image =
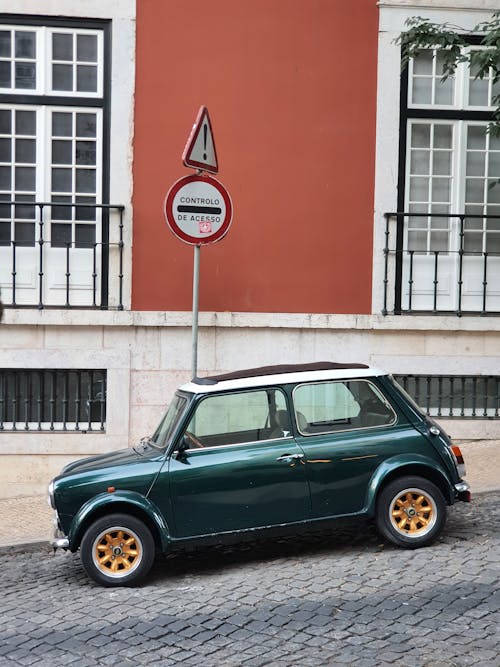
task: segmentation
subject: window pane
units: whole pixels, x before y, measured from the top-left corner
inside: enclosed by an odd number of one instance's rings
[[[420,50],[417,56],[413,62],[413,70],[415,74],[419,74],[432,75],[433,61],[433,50]]]
[[[0,162],[6,162],[10,163],[12,159],[11,143],[11,139],[7,138],[2,138],[0,141]]]
[[[427,251],[427,232],[423,231],[408,231],[408,249],[415,251]]]
[[[4,190],[11,191],[11,166],[7,167],[0,167],[0,190]]]
[[[468,133],[467,148],[474,149],[486,149],[486,128],[482,126],[468,126]]]
[[[15,117],[16,119],[16,134],[21,135],[36,136],[36,112],[32,111],[16,111]]]
[[[488,80],[478,80],[471,79],[469,83],[469,106],[488,106],[489,102],[488,93],[488,88],[489,84]]]
[[[0,30],[0,57],[11,58],[11,32],[6,30]]]
[[[430,220],[430,225],[432,229],[448,229],[449,223],[449,219],[450,218],[438,216],[440,217],[432,217]],[[433,206],[434,210],[435,206]]]
[[[63,192],[72,192],[72,169],[56,168],[52,168],[52,191]]]
[[[51,214],[53,220],[72,220],[72,206],[59,206],[61,205],[51,207]],[[66,203],[71,203],[71,196],[52,196],[52,202],[59,204]]]
[[[429,195],[429,178],[421,177],[412,177],[410,180],[410,199],[413,201],[428,201]]]
[[[91,225],[77,224],[75,227],[75,243],[76,247],[88,247],[92,246],[95,242],[95,225]]]
[[[496,152],[492,152],[494,153],[489,153],[489,159],[488,172],[490,177],[500,177],[500,153]]]
[[[36,161],[36,141],[33,139],[16,139],[15,145],[16,149],[15,154],[15,158],[16,162],[21,163],[25,163],[34,164]]]
[[[77,35],[77,60],[81,62],[97,62],[97,35]]]
[[[15,240],[17,245],[24,246],[33,246],[35,243],[35,223],[15,222]]]
[[[96,221],[95,197],[84,197],[80,196],[76,198],[76,203],[83,204],[88,204],[88,206],[78,206],[76,209],[76,220]]]
[[[434,148],[452,148],[452,126],[439,124],[434,126]]]
[[[0,245],[4,246],[6,245],[10,245],[11,235],[11,226],[10,222],[0,222]]]
[[[72,164],[72,141],[54,140],[52,142],[52,164]]]
[[[500,183],[497,179],[488,181],[488,186],[487,199],[488,203],[496,204],[500,204]]]
[[[71,224],[61,224],[57,223],[51,225],[51,243],[52,247],[67,247],[68,244],[71,244]]]
[[[431,250],[436,251],[448,251],[448,233],[444,231],[435,232],[437,231],[432,231],[430,236],[431,244]]]
[[[452,105],[454,100],[453,101],[454,91],[454,81],[451,77],[442,82],[439,80],[436,81],[435,99],[435,104],[440,105]]]
[[[53,78],[52,85],[53,90],[64,91],[73,91],[73,67],[69,65],[54,64],[52,70],[53,74]]]
[[[76,164],[83,165],[96,165],[96,143],[92,141],[76,141]]]
[[[478,179],[466,178],[466,201],[469,203],[480,203],[484,202],[484,183],[483,179]]]
[[[22,89],[36,89],[36,63],[19,62],[15,64],[15,87]]]
[[[94,193],[96,190],[96,171],[93,169],[76,169],[76,191],[80,193]]]
[[[52,113],[52,136],[72,136],[72,113],[57,112]]]
[[[11,88],[12,83],[11,82],[11,62],[0,61],[0,87],[5,88]]]
[[[447,151],[435,151],[433,154],[433,173],[440,175],[451,175],[451,153]]]
[[[433,79],[429,77],[414,77],[413,81],[412,94],[412,100],[414,104],[432,104],[432,89]]]
[[[430,148],[430,126],[421,124],[413,124],[411,132],[411,143],[412,147],[417,147]]]
[[[82,92],[97,92],[97,66],[79,65],[77,67],[77,91]]]
[[[52,37],[53,56],[53,60],[72,61],[73,59],[73,35],[69,34],[55,33]]]
[[[11,110],[0,109],[0,134],[11,134]]]
[[[14,208],[16,220],[35,220],[35,207],[28,205],[16,205]],[[23,196],[23,199],[30,199],[29,197]]]
[[[29,31],[16,31],[15,36],[15,58],[32,59],[36,59],[36,37],[35,32]]]
[[[448,202],[450,198],[450,178],[440,178],[434,177],[432,180],[432,201],[441,202]]]
[[[76,113],[76,133],[77,137],[96,137],[96,115],[88,113]]]
[[[483,233],[472,232],[474,233],[466,233],[464,240],[464,250],[469,253],[482,253]]]
[[[474,176],[485,176],[485,153],[481,151],[467,151],[466,162],[466,171],[467,175]]]
[[[500,253],[500,233],[496,232],[497,233],[486,233],[486,248],[487,252],[491,252]]]
[[[17,191],[34,191],[36,186],[36,169],[33,167],[15,167],[15,185]]]
[[[423,175],[428,175],[430,172],[430,152],[425,150],[411,150],[411,161],[410,170],[412,174]]]

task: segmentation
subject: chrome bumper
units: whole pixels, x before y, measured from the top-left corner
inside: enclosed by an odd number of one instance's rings
[[[61,549],[65,549],[65,550],[69,549],[69,540],[67,537],[63,536],[64,537],[55,537],[51,540],[49,544],[54,550]]]
[[[458,499],[465,502],[469,502],[472,500],[472,496],[468,482],[462,481],[454,485],[456,493]]]

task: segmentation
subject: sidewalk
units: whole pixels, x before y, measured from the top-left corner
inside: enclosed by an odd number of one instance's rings
[[[53,535],[52,511],[48,504],[45,496],[37,496],[12,499],[0,499],[0,551],[5,552],[5,548],[10,546],[31,545],[48,542]],[[500,490],[500,441],[474,441],[473,442],[459,443],[464,457],[467,472],[466,480],[471,487],[473,498],[477,494],[496,490]]]

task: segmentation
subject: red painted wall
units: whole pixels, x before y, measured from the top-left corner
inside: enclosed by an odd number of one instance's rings
[[[371,309],[371,285],[378,13],[375,0],[211,0],[139,0],[137,7],[137,55],[134,160],[133,308],[139,310],[191,310],[193,248],[174,237],[164,221],[163,201],[169,187],[180,177],[195,172],[182,166],[181,155],[200,105],[208,106],[219,160],[219,179],[229,189],[234,205],[233,225],[223,241],[201,249],[200,310],[327,313],[368,313]]]

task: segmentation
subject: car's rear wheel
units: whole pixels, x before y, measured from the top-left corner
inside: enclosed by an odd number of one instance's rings
[[[435,541],[442,531],[446,521],[446,504],[442,492],[435,484],[424,478],[408,476],[399,478],[389,483],[381,492],[377,502],[376,521],[379,532],[385,539],[398,546],[409,548],[415,548],[428,545]]]
[[[134,584],[148,573],[154,560],[155,552],[155,544],[150,531],[144,523],[135,517],[123,514],[114,514],[100,518],[88,528],[83,537],[80,548],[82,564],[88,575],[99,584],[106,586],[124,586]]]

